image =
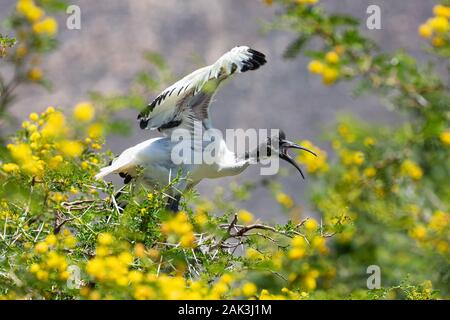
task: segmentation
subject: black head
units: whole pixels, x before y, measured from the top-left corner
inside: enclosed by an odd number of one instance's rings
[[[305,178],[303,173],[300,167],[296,162],[293,157],[289,156],[288,149],[296,149],[305,151],[317,156],[317,154],[310,150],[286,139],[286,136],[284,132],[285,131],[279,130],[278,141],[278,153],[280,158],[286,161],[295,167],[300,173],[303,179]],[[275,137],[271,138],[274,139]]]

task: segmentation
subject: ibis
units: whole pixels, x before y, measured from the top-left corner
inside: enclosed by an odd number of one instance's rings
[[[210,106],[220,85],[234,74],[258,69],[266,63],[266,58],[264,54],[245,46],[237,46],[224,54],[213,64],[199,69],[184,77],[163,91],[137,116],[141,129],[158,130],[163,136],[147,140],[125,150],[107,166],[101,169],[95,177],[99,180],[112,173],[118,174],[123,178],[125,184],[133,181],[149,189],[161,188],[169,184],[176,178],[176,182],[171,189],[167,205],[168,210],[178,211],[180,199],[185,190],[192,188],[202,180],[236,175],[241,173],[251,164],[260,162],[262,158],[278,157],[293,165],[300,173],[304,177],[300,167],[288,153],[291,148],[303,150],[314,154],[313,152],[286,139],[284,132],[280,131],[277,136],[271,136],[260,142],[252,149],[241,154],[229,149],[223,137],[216,142],[215,159],[212,163],[189,161],[178,162],[173,159],[173,149],[180,146],[180,142],[171,138],[177,129],[193,133],[198,126],[206,131],[214,129],[210,117]],[[192,145],[192,149],[198,150],[202,154],[211,142],[207,134],[200,135],[193,134],[192,138],[181,143]]]

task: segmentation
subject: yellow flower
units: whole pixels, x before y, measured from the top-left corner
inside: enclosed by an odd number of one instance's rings
[[[45,238],[45,243],[50,246],[52,246],[56,244],[57,242],[57,237],[53,234],[49,235]]]
[[[50,106],[49,106],[44,113],[47,115],[48,115],[56,111],[54,107]]]
[[[444,241],[438,241],[438,244],[437,242],[436,247],[437,251],[441,253],[442,254],[447,254],[449,250],[449,246],[448,242]]]
[[[101,245],[107,246],[111,244],[112,244],[113,240],[113,236],[109,233],[100,233],[98,237],[98,243]]]
[[[48,161],[48,164],[51,169],[57,169],[59,166],[63,161],[63,157],[61,155],[57,155],[53,157]]]
[[[133,262],[133,258],[131,254],[129,252],[123,251],[125,252],[120,253],[118,257],[119,261],[124,264],[127,265],[131,264]]]
[[[11,173],[19,171],[19,166],[17,164],[13,163],[5,163],[7,164],[3,164],[2,169],[7,173]]]
[[[439,232],[443,230],[449,225],[450,221],[450,215],[440,210],[437,210],[430,219],[429,224],[430,229],[435,230],[433,231]]]
[[[264,255],[260,252],[253,248],[249,247],[246,251],[246,257],[252,260],[259,260],[264,258]]]
[[[132,283],[138,283],[142,282],[143,278],[144,278],[143,274],[139,271],[135,270],[131,271],[130,271],[128,275],[128,280]]]
[[[36,67],[29,70],[27,76],[30,81],[32,81],[36,82],[42,80],[43,76],[42,70]]]
[[[302,258],[305,256],[306,250],[303,248],[297,247],[293,247],[295,248],[291,248],[288,253],[288,257],[293,260],[297,260]]]
[[[433,33],[433,28],[428,24],[423,24],[419,26],[418,31],[419,35],[424,38],[431,38],[431,37]]]
[[[303,283],[306,289],[306,290],[311,291],[315,289],[316,289],[317,285],[316,279],[314,277],[308,276],[303,279]]]
[[[324,84],[326,85],[330,85],[332,84],[338,79],[339,73],[337,69],[332,67],[325,67],[322,74],[323,78],[322,79]]]
[[[311,143],[309,140],[304,140],[299,143],[304,147],[314,151],[317,155],[317,157],[307,152],[302,152],[298,155],[296,159],[301,163],[305,165],[309,173],[322,172],[326,172],[328,169],[328,165],[326,161],[327,159],[327,153]]]
[[[247,296],[248,297],[255,295],[257,291],[257,288],[255,284],[251,282],[246,282],[242,287],[242,291],[243,295]]]
[[[312,60],[308,65],[308,69],[311,73],[318,74],[322,74],[324,70],[324,66],[325,67],[323,63],[317,60]]]
[[[135,290],[133,295],[135,299],[140,300],[146,300],[153,299],[157,296],[156,295],[154,291],[151,287],[142,285],[138,285],[140,286],[136,286]]]
[[[180,245],[184,248],[191,248],[195,247],[195,237],[193,233],[188,233],[183,235],[182,234],[180,241]]]
[[[437,17],[431,18],[427,23],[432,29],[439,33],[443,33],[449,30],[449,23],[446,17],[438,16]]]
[[[445,42],[445,40],[441,37],[434,37],[432,40],[432,44],[433,46],[438,48],[444,46]]]
[[[35,245],[34,250],[35,252],[39,254],[40,254],[44,253],[48,251],[48,245],[44,242],[39,242]]]
[[[306,221],[304,225],[306,230],[309,231],[315,231],[318,227],[319,226],[316,220],[311,218]]]
[[[427,232],[426,228],[423,226],[418,226],[411,230],[410,235],[413,238],[419,241],[423,240],[426,238]]]
[[[94,118],[95,114],[95,110],[93,106],[90,102],[81,102],[76,105],[74,109],[73,114],[76,120],[83,122],[88,122],[92,120]]]
[[[296,3],[303,4],[312,5],[317,3],[319,1],[317,0],[295,0],[298,2]]]
[[[376,169],[372,167],[369,167],[363,170],[365,171],[363,172],[366,177],[371,178],[375,176],[376,174]]]
[[[58,27],[58,25],[55,19],[51,17],[48,17],[39,22],[34,23],[32,27],[33,31],[38,34],[46,34],[50,36],[54,35],[57,31]]]
[[[18,161],[24,163],[29,162],[32,157],[32,151],[29,145],[22,143],[21,144],[15,145],[10,145],[10,151],[13,158]]]
[[[291,197],[288,195],[282,192],[278,192],[280,193],[277,193],[276,198],[277,202],[281,204],[283,207],[288,208],[288,209],[293,207],[294,205],[294,203]]]
[[[196,212],[194,219],[197,224],[201,226],[204,226],[208,221],[208,217],[204,212],[200,211],[201,212]]]
[[[64,247],[70,249],[75,247],[77,242],[75,237],[72,235],[68,235],[64,240]]]
[[[327,52],[326,56],[325,54],[325,59],[328,63],[333,64],[338,64],[340,59],[338,54],[334,51],[329,51],[331,52]]]
[[[353,162],[357,165],[361,165],[364,161],[364,154],[361,152],[355,152],[353,155]]]
[[[364,140],[364,145],[367,146],[373,146],[376,142],[374,138],[370,137],[366,137]]]
[[[37,279],[42,280],[40,281],[44,281],[48,280],[48,276],[49,276],[48,272],[43,270],[39,270],[36,274]]]
[[[62,135],[67,131],[65,118],[63,114],[60,112],[54,112],[50,114],[49,114],[46,122],[41,131],[42,136],[49,138],[54,137],[58,137]]]
[[[77,141],[72,141],[66,140],[59,143],[58,144],[58,150],[66,156],[75,158],[80,156],[83,152],[84,148],[83,144]]]
[[[304,248],[306,244],[306,243],[305,239],[301,236],[300,235],[296,235],[293,239],[292,237],[291,244],[292,246],[298,248]]]
[[[415,180],[419,180],[421,179],[423,175],[423,171],[422,170],[416,163],[411,160],[405,160],[401,165],[401,173],[410,177]]]
[[[96,150],[100,150],[102,147],[100,144],[96,143],[95,143],[91,145],[92,149]]]
[[[87,132],[88,136],[92,139],[96,139],[102,137],[103,135],[104,129],[102,124],[98,123],[94,123],[88,127]]]
[[[312,240],[311,244],[313,248],[317,249],[320,253],[324,254],[328,253],[328,249],[326,245],[326,241],[323,237],[319,236],[317,236]]]
[[[37,121],[39,120],[39,115],[36,113],[34,112],[29,115],[29,119],[36,122]]]
[[[44,14],[43,10],[36,6],[32,0],[19,0],[16,6],[16,10],[24,16],[29,20],[33,22],[39,20],[43,15]]]
[[[249,211],[245,210],[239,210],[238,213],[238,217],[239,221],[240,221],[245,224],[248,224],[252,222],[254,217],[253,216]]]
[[[139,258],[143,258],[145,255],[145,246],[141,243],[137,243],[134,248],[134,252],[135,256]]]
[[[30,267],[30,272],[35,273],[37,273],[40,269],[40,268],[39,264],[35,263],[33,263]]]
[[[450,7],[442,5],[435,5],[433,9],[433,13],[437,16],[445,17],[446,18],[450,18]]]
[[[38,132],[33,132],[30,137],[30,140],[33,141],[39,140],[41,137],[40,133]]]
[[[440,138],[441,142],[448,146],[450,146],[450,130],[445,130],[447,131],[444,131],[440,134]]]

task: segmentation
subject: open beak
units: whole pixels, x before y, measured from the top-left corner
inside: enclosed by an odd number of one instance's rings
[[[287,140],[282,140],[281,139],[279,149],[280,147],[280,158],[286,161],[295,167],[300,173],[303,179],[305,179],[305,177],[301,169],[294,159],[289,155],[287,151],[291,148],[306,151],[312,154],[317,157],[317,154],[310,150],[306,148]]]

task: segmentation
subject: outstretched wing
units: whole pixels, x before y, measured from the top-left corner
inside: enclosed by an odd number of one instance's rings
[[[163,132],[184,125],[190,127],[190,121],[201,121],[206,129],[211,127],[209,116],[209,106],[221,82],[235,73],[240,73],[257,69],[266,63],[265,55],[246,46],[240,46],[232,49],[217,60],[214,64],[197,70],[178,81],[166,89],[154,99],[138,117],[141,129],[157,129]]]

